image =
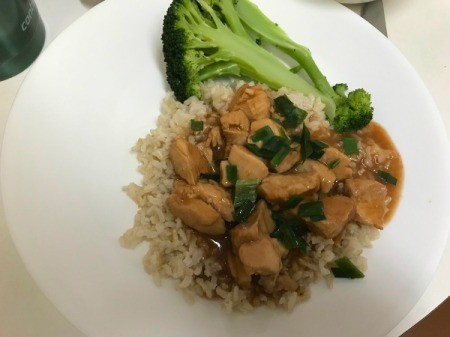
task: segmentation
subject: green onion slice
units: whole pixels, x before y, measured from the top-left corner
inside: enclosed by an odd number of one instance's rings
[[[203,121],[197,121],[193,119],[191,121],[191,130],[194,131],[202,131],[204,127],[204,125]]]
[[[358,140],[352,137],[344,137],[343,140],[343,147],[344,153],[348,155],[353,154],[358,154],[359,151],[358,146]]]
[[[310,202],[304,203],[299,205],[298,215],[303,218],[310,218],[312,222],[313,221],[318,221],[326,219],[324,212],[323,202],[321,201],[313,201],[315,202]]]
[[[248,200],[246,200],[241,203],[239,207],[235,208],[234,213],[234,220],[239,223],[241,223],[246,222],[253,212],[255,211],[256,207],[256,203],[252,201]]]
[[[327,164],[327,167],[331,170],[335,168],[339,165],[340,161],[340,159],[336,159],[332,161]]]
[[[272,152],[274,156],[282,147],[289,147],[290,145],[287,141],[287,140],[280,136],[272,136],[264,145],[263,143],[262,149],[263,149],[270,152]]]
[[[303,124],[303,128],[300,140],[301,150],[301,159],[303,163],[313,152],[313,149],[311,144],[311,140],[310,133],[308,129],[305,124]]]
[[[265,126],[257,130],[255,134],[251,136],[251,140],[256,143],[256,142],[261,141],[264,143],[269,139],[274,136],[274,134],[272,130],[269,126]]]
[[[311,154],[309,157],[316,160],[320,159],[323,155],[325,151],[325,150],[328,146],[328,144],[318,140],[311,140],[312,153]]]
[[[352,263],[348,257],[345,256],[335,260],[336,267],[332,267],[331,270],[333,274],[336,278],[348,278],[353,279],[358,278],[362,278],[366,275],[362,272]]]
[[[307,116],[307,112],[295,106],[291,100],[285,95],[283,95],[274,99],[274,105],[276,112],[283,116],[285,120],[283,124],[288,128],[295,128],[299,126],[304,121]]]
[[[202,173],[200,174],[200,178],[213,180],[218,182],[219,180],[220,182],[220,173],[218,172],[213,172],[209,173]]]
[[[260,179],[252,178],[247,179],[237,179],[235,184],[234,207],[236,209],[240,207],[244,202],[250,201],[255,203],[257,198],[257,188],[260,182]]]
[[[397,183],[397,179],[388,172],[380,170],[379,169],[376,173],[377,176],[384,181],[390,184],[395,186]]]
[[[294,208],[302,201],[302,198],[300,196],[296,195],[293,195],[295,196],[291,196],[286,202],[284,202],[281,208],[284,210]]]
[[[272,159],[271,162],[272,165],[276,167],[280,165],[290,152],[290,148],[288,147],[282,147],[275,155]]]
[[[268,159],[272,159],[274,153],[258,147],[256,144],[248,143],[246,143],[245,146],[248,150],[257,156],[263,158]]]
[[[229,165],[226,166],[226,170],[227,180],[233,184],[235,184],[238,178],[238,174],[237,167],[238,166],[229,164]]]
[[[277,227],[270,235],[271,237],[275,238],[288,250],[296,248],[300,249],[302,252],[306,252],[308,248],[308,244],[304,237],[308,233],[307,227],[303,224],[301,219],[291,218],[292,219],[285,218],[279,213],[274,212],[272,215]]]

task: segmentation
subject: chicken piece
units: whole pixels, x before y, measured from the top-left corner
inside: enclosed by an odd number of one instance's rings
[[[182,198],[182,195],[173,192],[166,200],[166,204],[174,216],[180,218],[184,224],[202,233],[210,235],[220,235],[225,233],[225,223],[219,212],[202,200],[194,198]]]
[[[345,192],[356,202],[356,211],[355,220],[363,224],[374,226],[379,229],[383,229],[384,217],[387,212],[386,198],[387,196],[387,187],[381,183],[374,180],[366,179],[347,179],[345,182]]]
[[[237,166],[238,174],[238,178],[255,178],[262,179],[268,175],[269,171],[264,161],[252,153],[244,147],[240,145],[233,145],[231,148],[228,159],[229,163]]]
[[[232,251],[228,251],[227,255],[227,259],[229,270],[234,279],[241,288],[246,289],[251,289],[251,275],[248,270],[247,270],[239,259]]]
[[[349,166],[350,158],[343,153],[337,149],[332,147],[325,148],[325,150],[323,155],[320,160],[327,165],[339,159],[339,162],[332,170],[335,175],[337,180],[341,180],[346,179],[352,177],[352,170]]]
[[[200,150],[200,151],[210,164],[213,162],[213,151],[206,142],[200,142],[194,145]]]
[[[355,216],[355,202],[350,198],[339,195],[328,197],[322,199],[324,208],[324,212],[326,219],[316,222],[309,223],[309,225],[313,231],[328,239],[334,238],[340,234],[345,227],[345,225]]]
[[[275,166],[271,165],[271,166],[275,172],[279,173],[283,173],[288,171],[293,168],[296,164],[298,164],[301,158],[300,153],[297,151],[290,151],[289,153],[278,166]]]
[[[320,176],[316,173],[298,173],[296,174],[288,174],[284,175],[278,174],[273,174],[263,179],[258,188],[258,192],[268,201],[272,204],[279,204],[285,202],[291,197],[314,193],[320,188]]]
[[[196,197],[202,200],[210,205],[218,212],[219,212],[223,219],[230,222],[234,219],[233,215],[234,211],[233,203],[230,194],[223,188],[215,182],[200,182],[196,185],[190,187],[196,195]]]
[[[275,224],[271,216],[271,212],[268,208],[264,200],[260,200],[257,204],[256,209],[245,223],[240,224],[231,229],[230,233],[232,245],[236,252],[243,243],[258,240],[261,236],[271,234],[275,229]]]
[[[271,274],[278,274],[282,267],[281,256],[278,251],[276,239],[271,238],[267,235],[256,240],[244,243],[239,247],[238,256],[244,266],[251,274],[269,275]]]
[[[197,147],[186,140],[181,138],[176,138],[171,144],[169,150],[169,158],[173,166],[176,173],[182,178],[192,185],[196,184],[201,173],[206,173],[211,172],[211,167],[208,161]]]
[[[242,145],[246,143],[249,133],[250,123],[248,119],[244,113],[240,110],[236,110],[225,114],[221,116],[220,120],[221,122],[223,132],[229,144],[237,144]]]
[[[308,172],[316,172],[320,176],[321,184],[320,191],[323,193],[328,193],[332,188],[336,180],[336,176],[333,171],[329,169],[323,164],[315,160],[306,159],[304,163],[296,167],[294,171],[303,173]]]
[[[201,200],[209,205],[221,215],[223,219],[230,222],[233,221],[233,217],[234,209],[232,200],[230,194],[216,182],[210,181],[206,182],[202,180],[195,185],[189,185],[178,179],[174,184],[172,194],[178,194],[184,199],[197,199]]]
[[[223,143],[222,135],[221,134],[221,130],[220,126],[215,126],[210,129],[210,130],[207,137],[206,144],[211,147],[217,147],[222,145]]]
[[[259,86],[255,86],[251,87],[247,84],[243,84],[237,91],[230,104],[229,109],[232,110],[242,110],[248,118],[248,119],[252,121],[256,120],[270,117],[271,101],[268,95],[263,88]]]

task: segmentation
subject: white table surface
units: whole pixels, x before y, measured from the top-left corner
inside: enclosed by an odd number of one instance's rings
[[[389,38],[406,57],[419,74],[436,102],[450,139],[450,49],[450,0],[384,0],[385,13]],[[63,317],[39,289],[29,275],[14,246],[5,223],[3,206],[0,201],[0,337],[87,337]],[[449,240],[439,267],[433,280],[419,301],[412,310],[386,337],[398,337],[426,315],[450,295],[450,240]],[[46,26],[47,34],[46,46],[70,24],[101,0],[35,0]],[[10,79],[0,82],[0,139],[3,139],[4,128],[15,96],[27,72],[24,72]],[[352,8],[357,11],[358,7]]]

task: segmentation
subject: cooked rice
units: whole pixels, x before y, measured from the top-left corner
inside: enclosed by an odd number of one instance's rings
[[[324,278],[330,288],[334,278],[330,271],[330,265],[338,257],[346,255],[359,268],[364,272],[367,268],[367,261],[362,255],[363,249],[371,246],[371,242],[378,238],[379,231],[375,228],[354,223],[348,224],[339,243],[310,233],[307,237],[307,241],[311,248],[306,255],[283,264],[283,271],[298,283],[298,289],[293,292],[286,292],[269,296],[262,294],[251,296],[249,291],[241,289],[237,286],[219,282],[217,275],[222,266],[217,256],[205,257],[205,252],[197,242],[195,233],[173,216],[164,202],[170,194],[175,177],[173,168],[168,158],[168,151],[172,140],[178,137],[187,137],[190,132],[190,119],[201,119],[211,112],[211,107],[223,114],[235,91],[227,84],[209,81],[201,87],[204,102],[194,97],[189,99],[183,104],[175,100],[173,93],[169,93],[163,100],[162,111],[157,121],[157,128],[153,130],[144,138],[139,140],[133,149],[140,163],[139,170],[143,177],[141,185],[132,183],[123,189],[137,204],[138,210],[134,220],[134,226],[121,236],[120,242],[123,247],[132,248],[145,241],[149,248],[143,260],[145,270],[152,275],[158,286],[166,278],[175,280],[176,287],[181,288],[190,302],[197,296],[220,299],[226,310],[251,311],[255,306],[264,305],[292,310],[297,304],[310,298],[310,284]],[[309,129],[330,128],[323,111],[324,105],[319,99],[299,93],[292,93],[285,89],[274,92],[272,98],[286,93],[296,105],[308,112],[306,124]],[[384,153],[373,144],[367,144],[363,146],[366,161],[383,160],[389,157],[389,153]],[[235,83],[236,88],[242,83]]]

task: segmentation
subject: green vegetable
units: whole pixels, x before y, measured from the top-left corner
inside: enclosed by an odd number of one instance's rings
[[[323,202],[321,201],[313,201],[315,202],[310,202],[304,203],[299,205],[298,215],[303,218],[310,218],[312,222],[313,221],[320,221],[326,219],[324,212]]]
[[[220,179],[220,173],[216,172],[213,172],[209,173],[202,173],[200,174],[200,178],[213,180],[215,181],[219,181]]]
[[[269,159],[272,165],[277,166],[281,164],[281,163],[289,153],[291,151],[290,144],[290,139],[287,135],[279,136],[274,135],[270,127],[266,126],[257,131],[252,137],[252,141],[257,141],[262,140],[263,144],[261,148],[256,145],[257,144],[247,143],[246,146],[251,152],[258,156],[262,158]]]
[[[281,208],[284,210],[293,208],[297,206],[302,200],[303,199],[299,196],[295,195],[293,196],[292,196],[285,202],[283,204]]]
[[[260,148],[255,144],[250,143],[246,143],[245,146],[247,149],[257,156],[263,158],[271,160],[274,155],[274,153],[270,151],[268,151],[262,148]]]
[[[336,100],[337,104],[335,116],[331,123],[336,132],[345,132],[356,131],[369,124],[373,117],[373,108],[371,102],[371,95],[363,89],[357,89],[349,93],[348,96],[345,94],[348,89],[347,84],[337,84],[332,88],[339,94],[340,98]]]
[[[235,184],[238,178],[237,166],[235,165],[227,165],[226,168],[227,180],[233,184]]]
[[[327,167],[331,170],[338,166],[340,162],[340,159],[336,159],[327,164]]]
[[[296,128],[304,121],[307,116],[307,112],[295,106],[291,100],[285,95],[283,95],[274,99],[274,105],[275,111],[279,114],[284,117],[284,121],[283,125],[289,128]]]
[[[301,161],[303,162],[313,153],[313,149],[311,143],[311,138],[309,130],[306,126],[307,125],[303,124],[303,128],[300,140],[301,150],[300,148],[301,156]]]
[[[254,142],[262,141],[264,143],[269,139],[274,136],[274,134],[272,130],[269,126],[266,125],[258,130],[256,132],[253,136],[252,134],[251,140]]]
[[[332,267],[331,270],[333,274],[336,278],[349,278],[353,279],[358,278],[363,278],[365,275],[351,262],[349,258],[344,256],[336,260],[335,261],[336,267]]]
[[[274,154],[275,155],[281,148],[286,147],[284,148],[289,148],[290,146],[289,142],[284,138],[280,136],[274,136],[269,139],[263,144],[262,149],[263,149]]]
[[[258,179],[237,179],[235,184],[234,203],[234,217],[235,221],[241,223],[246,221],[250,216],[256,208],[257,190],[260,180]]]
[[[173,0],[164,18],[163,25],[162,41],[164,58],[166,65],[167,80],[177,99],[183,101],[192,96],[200,96],[200,83],[205,80],[225,75],[245,76],[276,89],[286,87],[305,93],[306,95],[323,96],[317,89],[299,76],[291,72],[287,66],[271,53],[258,44],[244,26],[237,10],[237,4],[241,1],[229,0]],[[328,99],[330,106],[334,106],[333,101]]]
[[[313,159],[317,160],[321,158],[323,155],[325,151],[325,150],[328,146],[327,144],[321,141],[317,140],[311,140],[312,154],[311,152],[310,158]]]
[[[343,149],[345,154],[349,155],[354,154],[358,154],[359,150],[358,147],[358,143],[357,139],[350,137],[344,137],[343,140]]]
[[[317,140],[312,140],[310,134],[309,130],[304,123],[302,133],[300,137],[296,136],[292,136],[292,141],[300,143],[301,147],[300,151],[301,155],[301,162],[303,162],[308,158],[316,160],[320,159],[324,153],[324,149],[328,147],[327,143]]]
[[[235,184],[234,205],[235,209],[241,206],[244,202],[249,201],[255,203],[257,196],[257,188],[261,180],[254,178],[248,179],[238,179]]]
[[[377,176],[384,181],[390,184],[395,186],[397,183],[397,179],[388,172],[380,170],[379,169],[376,173]]]
[[[289,153],[291,148],[283,146],[279,150],[271,160],[271,164],[276,167],[279,166]]]
[[[191,130],[194,131],[202,131],[204,127],[204,125],[203,121],[197,121],[193,119],[191,121]]]
[[[357,89],[346,95],[348,88],[346,84],[338,84],[332,87],[315,62],[309,49],[295,42],[281,29],[279,25],[272,22],[265,14],[260,11],[258,7],[249,0],[238,0],[236,3],[236,8],[242,21],[247,29],[251,30],[261,40],[262,45],[266,44],[276,48],[296,61],[298,65],[296,70],[300,68],[305,71],[309,78],[320,92],[320,98],[326,105],[325,111],[331,124],[337,132],[344,132],[355,131],[365,126],[371,121],[373,113],[370,94],[363,89]]]
[[[284,87],[318,97],[325,103],[325,112],[330,122],[338,132],[352,131],[364,127],[372,118],[372,109],[369,94],[362,89],[355,90],[346,96],[346,86],[342,85],[332,87],[321,72],[313,59],[309,49],[292,41],[281,28],[267,17],[250,0],[173,0],[164,18],[162,39],[164,59],[166,64],[167,80],[177,99],[183,101],[192,96],[200,96],[200,82],[225,75],[244,76],[265,84],[274,89]],[[299,64],[294,71],[300,69],[308,75],[307,79],[293,72],[274,54],[269,51],[273,46]]]
[[[239,223],[242,223],[248,220],[248,219],[255,210],[256,208],[256,203],[250,200],[246,200],[241,203],[239,207],[235,208],[234,215],[234,220]]]
[[[288,250],[296,248],[300,249],[302,252],[306,252],[308,248],[308,244],[304,238],[308,231],[301,219],[291,218],[285,218],[279,213],[273,212],[272,217],[274,220],[277,227],[270,235],[271,237],[275,238]]]

